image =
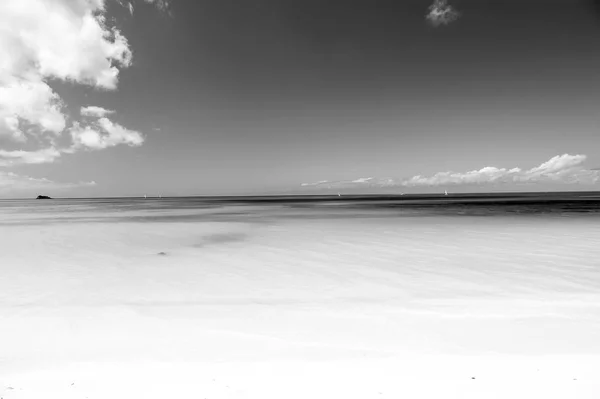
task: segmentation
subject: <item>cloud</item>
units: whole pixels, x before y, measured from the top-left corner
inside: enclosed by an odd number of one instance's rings
[[[58,95],[45,83],[39,80],[12,79],[14,80],[5,80],[5,84],[0,86],[0,135],[8,136],[20,141],[26,141],[26,136],[21,127],[23,120],[37,127],[43,132],[50,132],[57,135],[65,128],[65,118],[62,112],[62,103]]]
[[[426,20],[431,24],[436,27],[442,25],[446,25],[454,21],[460,17],[460,13],[448,4],[447,0],[434,0],[433,4],[430,5],[428,14],[426,16]]]
[[[82,107],[80,111],[85,123],[75,121],[68,127],[67,106],[52,86],[53,82],[58,81],[87,86],[101,90],[111,91],[117,88],[121,71],[131,65],[132,53],[127,40],[118,29],[109,25],[110,20],[106,17],[106,3],[113,0],[0,0],[0,139],[24,142],[32,138],[34,143],[54,143],[35,150],[10,150],[0,148],[0,167],[8,167],[25,164],[40,164],[54,162],[63,154],[88,149],[102,149],[122,144],[132,146],[142,145],[144,138],[141,133],[124,127],[107,118],[115,111],[95,106]],[[0,170],[0,192],[8,194],[30,190],[55,190],[68,188],[94,186],[96,182],[64,183],[21,175]],[[64,132],[69,132],[74,143],[69,147],[59,149],[55,144]],[[169,13],[169,0],[143,0],[161,10]],[[131,14],[134,9],[131,1],[126,3]],[[124,0],[116,0],[120,5],[125,5]]]
[[[71,147],[59,149],[55,147],[50,147],[32,151],[16,150],[11,151],[0,149],[0,167],[8,167],[23,164],[36,164],[49,163],[53,162],[60,157],[63,153],[70,154],[80,150],[99,150],[119,145],[138,146],[144,143],[145,137],[139,132],[128,129],[117,123],[113,122],[109,119],[105,117],[100,117],[95,121],[86,125],[82,125],[76,121],[69,130],[73,143]],[[88,109],[85,114],[96,117],[111,112],[113,112],[99,107],[87,107]],[[84,114],[83,108],[81,113]]]
[[[425,186],[471,184],[508,183],[534,183],[545,182],[568,183],[593,183],[599,180],[600,174],[582,166],[586,159],[586,155],[575,155],[563,154],[554,157],[538,166],[525,170],[516,167],[511,169],[488,166],[481,169],[461,173],[451,172],[440,172],[428,177],[415,176],[402,182],[404,186]]]
[[[561,173],[571,170],[580,166],[586,159],[586,155],[571,155],[565,154],[560,156],[556,156],[536,167],[531,169],[527,172],[531,177],[536,176]]]
[[[487,166],[480,169],[464,172],[455,172],[449,171],[439,172],[429,176],[418,175],[403,179],[379,178],[360,178],[355,180],[339,181],[324,181],[313,183],[305,183],[301,186],[325,186],[329,188],[350,188],[369,187],[376,188],[397,186],[402,187],[413,187],[463,185],[503,184],[514,183],[549,183],[572,184],[594,184],[600,181],[600,170],[594,169],[587,169],[583,165],[587,157],[583,155],[575,155],[563,154],[554,157],[538,166],[526,170],[516,167],[510,169]]]
[[[370,184],[380,180],[372,177],[366,178],[359,178],[354,180],[340,181],[334,181],[324,180],[316,182],[310,183],[304,183],[300,186],[334,186],[338,187],[344,185],[357,185],[355,186]]]
[[[65,129],[66,121],[60,96],[47,84],[52,78],[110,90],[117,88],[119,69],[128,67],[131,62],[131,52],[127,41],[117,29],[106,27],[104,0],[5,0],[0,2],[0,134],[23,141],[25,137],[21,122],[25,121],[37,128],[37,134],[51,133],[57,135]]]
[[[81,125],[78,121],[69,129],[73,143],[71,147],[59,149],[52,147],[32,151],[16,150],[11,151],[0,149],[0,167],[7,167],[25,164],[36,164],[49,163],[53,162],[60,157],[63,153],[70,154],[80,150],[99,150],[119,145],[138,146],[144,143],[145,137],[139,132],[128,129],[116,123],[105,117],[102,117],[92,123],[87,125]],[[89,115],[98,115],[104,112],[93,112]],[[98,107],[101,111],[109,111]]]
[[[1,0],[0,5],[0,137],[22,142],[35,137],[34,143],[47,138],[52,142],[59,136],[70,129],[67,125],[66,105],[58,94],[51,86],[54,80],[89,86],[101,90],[116,90],[121,71],[131,65],[132,53],[127,40],[117,28],[109,26],[106,10],[107,0]],[[100,125],[110,137],[103,149],[119,142],[127,144],[140,142],[138,133],[107,120],[101,120]],[[81,116],[103,118],[114,112],[97,106],[81,107]],[[160,10],[168,10],[169,2],[162,0],[144,1],[155,5]],[[18,159],[26,160],[31,159],[29,155],[22,155]],[[77,122],[71,127],[78,127]]]
[[[321,181],[310,183],[302,183],[301,186],[313,186],[324,185],[328,183],[334,183],[336,182],[331,182],[327,180],[323,180]]]
[[[157,9],[171,16],[170,7],[170,1],[166,0],[143,0],[145,3],[154,5]],[[126,7],[129,11],[132,16],[134,12],[134,8],[133,1],[116,0],[121,6]]]
[[[166,11],[170,5],[170,1],[166,0],[143,0],[147,3],[156,5],[157,8],[162,11]]]
[[[86,107],[81,107],[80,112],[82,116],[96,117],[98,118],[103,117],[109,114],[113,114],[115,111],[96,106],[88,106]]]
[[[440,172],[428,177],[423,177],[419,175],[413,177],[401,183],[404,185],[409,186],[430,186],[454,184],[473,184],[494,183],[511,176],[516,176],[521,170],[517,168],[511,169],[491,167],[485,167],[479,170],[475,170],[462,173],[450,172]]]
[[[82,126],[78,123],[74,124],[70,131],[73,142],[73,147],[67,151],[72,152],[78,149],[82,149],[98,150],[103,149],[121,144],[132,146],[139,146],[144,142],[144,138],[142,134],[136,131],[128,129],[103,117],[92,125]]]
[[[352,183],[367,183],[373,180],[375,178],[371,177],[367,177],[369,178],[359,178],[355,180],[352,181]]]
[[[27,82],[37,82],[52,78],[84,84],[106,89],[115,89],[118,81],[119,67],[128,67],[131,62],[131,52],[126,38],[115,28],[106,27],[104,0],[5,0],[0,3],[0,24],[1,28],[0,41],[0,58],[2,62],[0,69],[0,79],[5,83],[19,78]]]
[[[88,182],[66,183],[53,181],[46,178],[36,178],[24,175],[20,175],[10,172],[6,172],[0,171],[0,193],[3,195],[15,195],[32,192],[47,192],[44,190],[50,190],[54,191],[59,190],[77,188],[96,186],[96,182],[92,181]]]
[[[304,183],[300,186],[309,187],[315,187],[319,186],[329,188],[339,188],[382,187],[392,186],[396,184],[394,179],[388,178],[380,178],[371,177],[367,178],[360,178],[352,180],[346,180],[336,181],[324,180],[316,182],[310,183]]]
[[[586,155],[575,155],[563,154],[554,157],[536,167],[526,170],[522,170],[519,168],[505,169],[505,168],[486,167],[476,171],[472,171],[464,173],[453,173],[447,172],[439,173],[429,178],[414,177],[407,181],[405,185],[430,185],[455,184],[511,183],[509,182],[524,183],[549,182],[566,183],[589,183],[590,171],[584,168],[582,165],[586,159]]]
[[[56,159],[61,156],[61,152],[52,146],[48,148],[34,151],[26,151],[20,150],[8,151],[0,149],[0,166],[12,166],[20,164],[37,164],[53,162]]]
[[[145,2],[149,4],[153,4],[159,10],[171,16],[170,5],[170,0],[144,0]]]

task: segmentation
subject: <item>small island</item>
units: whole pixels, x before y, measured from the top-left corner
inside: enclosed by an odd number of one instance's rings
[[[52,199],[51,197],[43,195],[38,195],[36,199]]]

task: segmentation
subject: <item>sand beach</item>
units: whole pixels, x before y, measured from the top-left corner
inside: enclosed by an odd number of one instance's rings
[[[532,398],[595,398],[600,392],[600,271],[598,267],[600,228],[595,218],[530,217],[407,217],[345,216],[296,217],[298,211],[267,208],[219,207],[201,212],[176,206],[151,209],[114,210],[103,204],[62,205],[63,209],[39,208],[37,214],[5,205],[0,237],[2,243],[0,293],[0,396],[4,398],[303,398],[307,397],[382,398]]]

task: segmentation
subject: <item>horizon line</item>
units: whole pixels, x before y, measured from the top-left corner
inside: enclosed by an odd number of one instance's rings
[[[317,194],[264,194],[254,195],[250,194],[228,195],[193,195],[155,196],[150,197],[138,196],[112,196],[90,197],[51,197],[51,199],[60,199],[64,200],[71,199],[81,200],[90,199],[137,199],[154,200],[180,198],[242,198],[257,197],[261,198],[278,197],[340,197],[337,193]],[[540,194],[571,194],[600,193],[600,190],[576,190],[560,191],[551,190],[547,191],[501,191],[479,192],[449,192],[447,196],[457,196],[472,195],[477,196],[498,194],[515,195]],[[439,196],[446,197],[445,193],[424,193],[354,193],[342,194],[341,197],[392,197],[421,196]],[[16,197],[12,198],[0,198],[0,201],[15,200],[39,200],[35,197]]]

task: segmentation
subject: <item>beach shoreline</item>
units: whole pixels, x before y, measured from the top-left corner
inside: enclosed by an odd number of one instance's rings
[[[0,390],[2,399],[27,398],[270,398],[340,397],[349,398],[501,398],[562,397],[595,398],[600,390],[593,373],[600,368],[600,275],[596,263],[600,230],[594,219],[538,217],[353,217],[353,211],[340,212],[346,217],[325,218],[306,210],[292,209],[294,217],[286,218],[285,209],[259,211],[249,207],[241,220],[234,215],[203,214],[197,222],[181,222],[182,209],[161,210],[162,221],[139,221],[133,212],[124,213],[120,222],[46,221],[50,214],[1,228],[0,239],[4,246],[0,266],[4,278],[0,282]],[[103,211],[85,208],[74,219]],[[299,211],[311,217],[297,217]]]

